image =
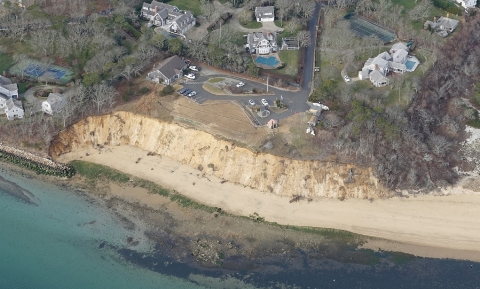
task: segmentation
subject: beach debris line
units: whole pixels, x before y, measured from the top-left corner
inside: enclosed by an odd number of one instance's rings
[[[21,150],[1,144],[0,145],[0,159],[15,164],[22,166],[26,168],[34,171],[38,174],[42,174],[51,175],[70,178],[76,173],[73,167],[69,165],[55,162],[47,158],[41,157],[37,155]]]

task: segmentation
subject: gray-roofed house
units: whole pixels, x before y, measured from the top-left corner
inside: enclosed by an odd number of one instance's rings
[[[268,6],[264,7],[256,7],[255,10],[255,15],[257,22],[273,22],[274,20],[274,6]]]
[[[162,82],[169,85],[173,83],[177,79],[183,77],[183,71],[187,66],[185,61],[176,55],[171,57],[164,60],[154,67],[151,72],[148,73],[147,78],[148,79],[154,82],[159,83],[161,82],[160,79],[162,79]]]
[[[400,50],[404,50],[408,52],[409,50],[409,48],[404,44],[400,42],[395,44],[394,44],[391,48],[389,52],[391,53],[389,54],[392,54],[396,52],[396,51],[402,49]]]
[[[141,13],[141,17],[149,21],[149,26],[154,25],[166,30],[170,32],[182,35],[192,27],[196,24],[196,19],[190,11],[181,11],[178,7],[153,0],[151,4],[147,3],[143,3]]]
[[[0,94],[2,94],[10,98],[18,98],[18,88],[17,84],[13,84],[10,79],[7,78],[3,76],[0,76]]]
[[[372,71],[369,76],[371,82],[377,87],[382,87],[388,85],[389,81],[388,80],[380,71],[376,70]]]
[[[435,17],[434,16],[434,21],[426,21],[424,24],[424,29],[428,29],[429,25],[435,32],[435,33],[445,38],[448,34],[453,32],[458,25],[459,21],[457,20],[446,17],[441,16],[437,21]]]
[[[8,120],[12,120],[16,118],[23,118],[24,116],[24,110],[21,101],[18,100],[13,98],[10,98],[10,99],[6,101],[5,113],[7,117]]]
[[[248,34],[246,47],[249,48],[250,53],[267,54],[278,51],[278,48],[276,34],[273,32],[254,32]]]
[[[52,115],[59,112],[65,105],[65,100],[61,94],[59,93],[50,93],[47,99],[47,100],[42,102],[42,111],[45,113]]]

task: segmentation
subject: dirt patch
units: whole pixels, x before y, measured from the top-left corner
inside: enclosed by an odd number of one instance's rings
[[[213,101],[208,101],[201,106],[185,98],[179,98],[173,105],[173,113],[177,121],[185,123],[214,134],[219,134],[224,137],[229,139],[233,139],[245,144],[252,146],[258,146],[269,133],[265,128],[254,128],[249,120],[240,106],[228,101],[215,102]]]

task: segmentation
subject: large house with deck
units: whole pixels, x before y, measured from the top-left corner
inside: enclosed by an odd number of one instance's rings
[[[279,51],[278,50],[277,39],[275,32],[254,32],[247,35],[247,44],[244,46],[249,49],[250,53],[263,54],[267,54]]]
[[[196,19],[190,11],[181,11],[178,7],[163,3],[162,2],[152,1],[151,4],[144,2],[141,11],[141,17],[149,21],[149,25],[152,25],[160,27],[168,32],[183,35],[192,27],[196,24]]]
[[[387,76],[390,72],[405,74],[403,73],[414,71],[420,63],[418,59],[414,56],[409,56],[409,49],[404,43],[395,43],[388,52],[386,51],[381,53],[374,58],[369,58],[365,63],[361,71],[359,71],[358,76],[360,80],[370,80],[374,86],[379,87],[385,86],[389,84]]]

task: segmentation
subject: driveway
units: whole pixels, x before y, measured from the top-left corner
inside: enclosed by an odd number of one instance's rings
[[[321,4],[317,2],[314,14],[307,24],[307,28],[311,35],[312,43],[306,49],[304,68],[304,78],[300,91],[293,92],[269,86],[268,90],[274,92],[274,95],[256,96],[251,96],[215,95],[203,89],[203,85],[208,79],[218,77],[235,79],[245,83],[245,89],[249,90],[255,88],[263,90],[267,89],[266,81],[265,84],[236,76],[221,74],[210,70],[200,71],[197,75],[197,79],[192,81],[186,81],[183,87],[196,91],[197,95],[191,99],[200,104],[208,100],[232,100],[237,101],[244,106],[248,105],[248,100],[251,99],[255,101],[255,103],[260,104],[261,99],[266,99],[271,106],[278,98],[289,107],[287,110],[281,113],[276,113],[272,112],[267,118],[261,118],[256,115],[252,116],[257,120],[259,124],[264,125],[271,119],[282,119],[294,114],[307,111],[310,107],[307,103],[313,78],[314,59],[317,29],[316,24],[318,20]]]

